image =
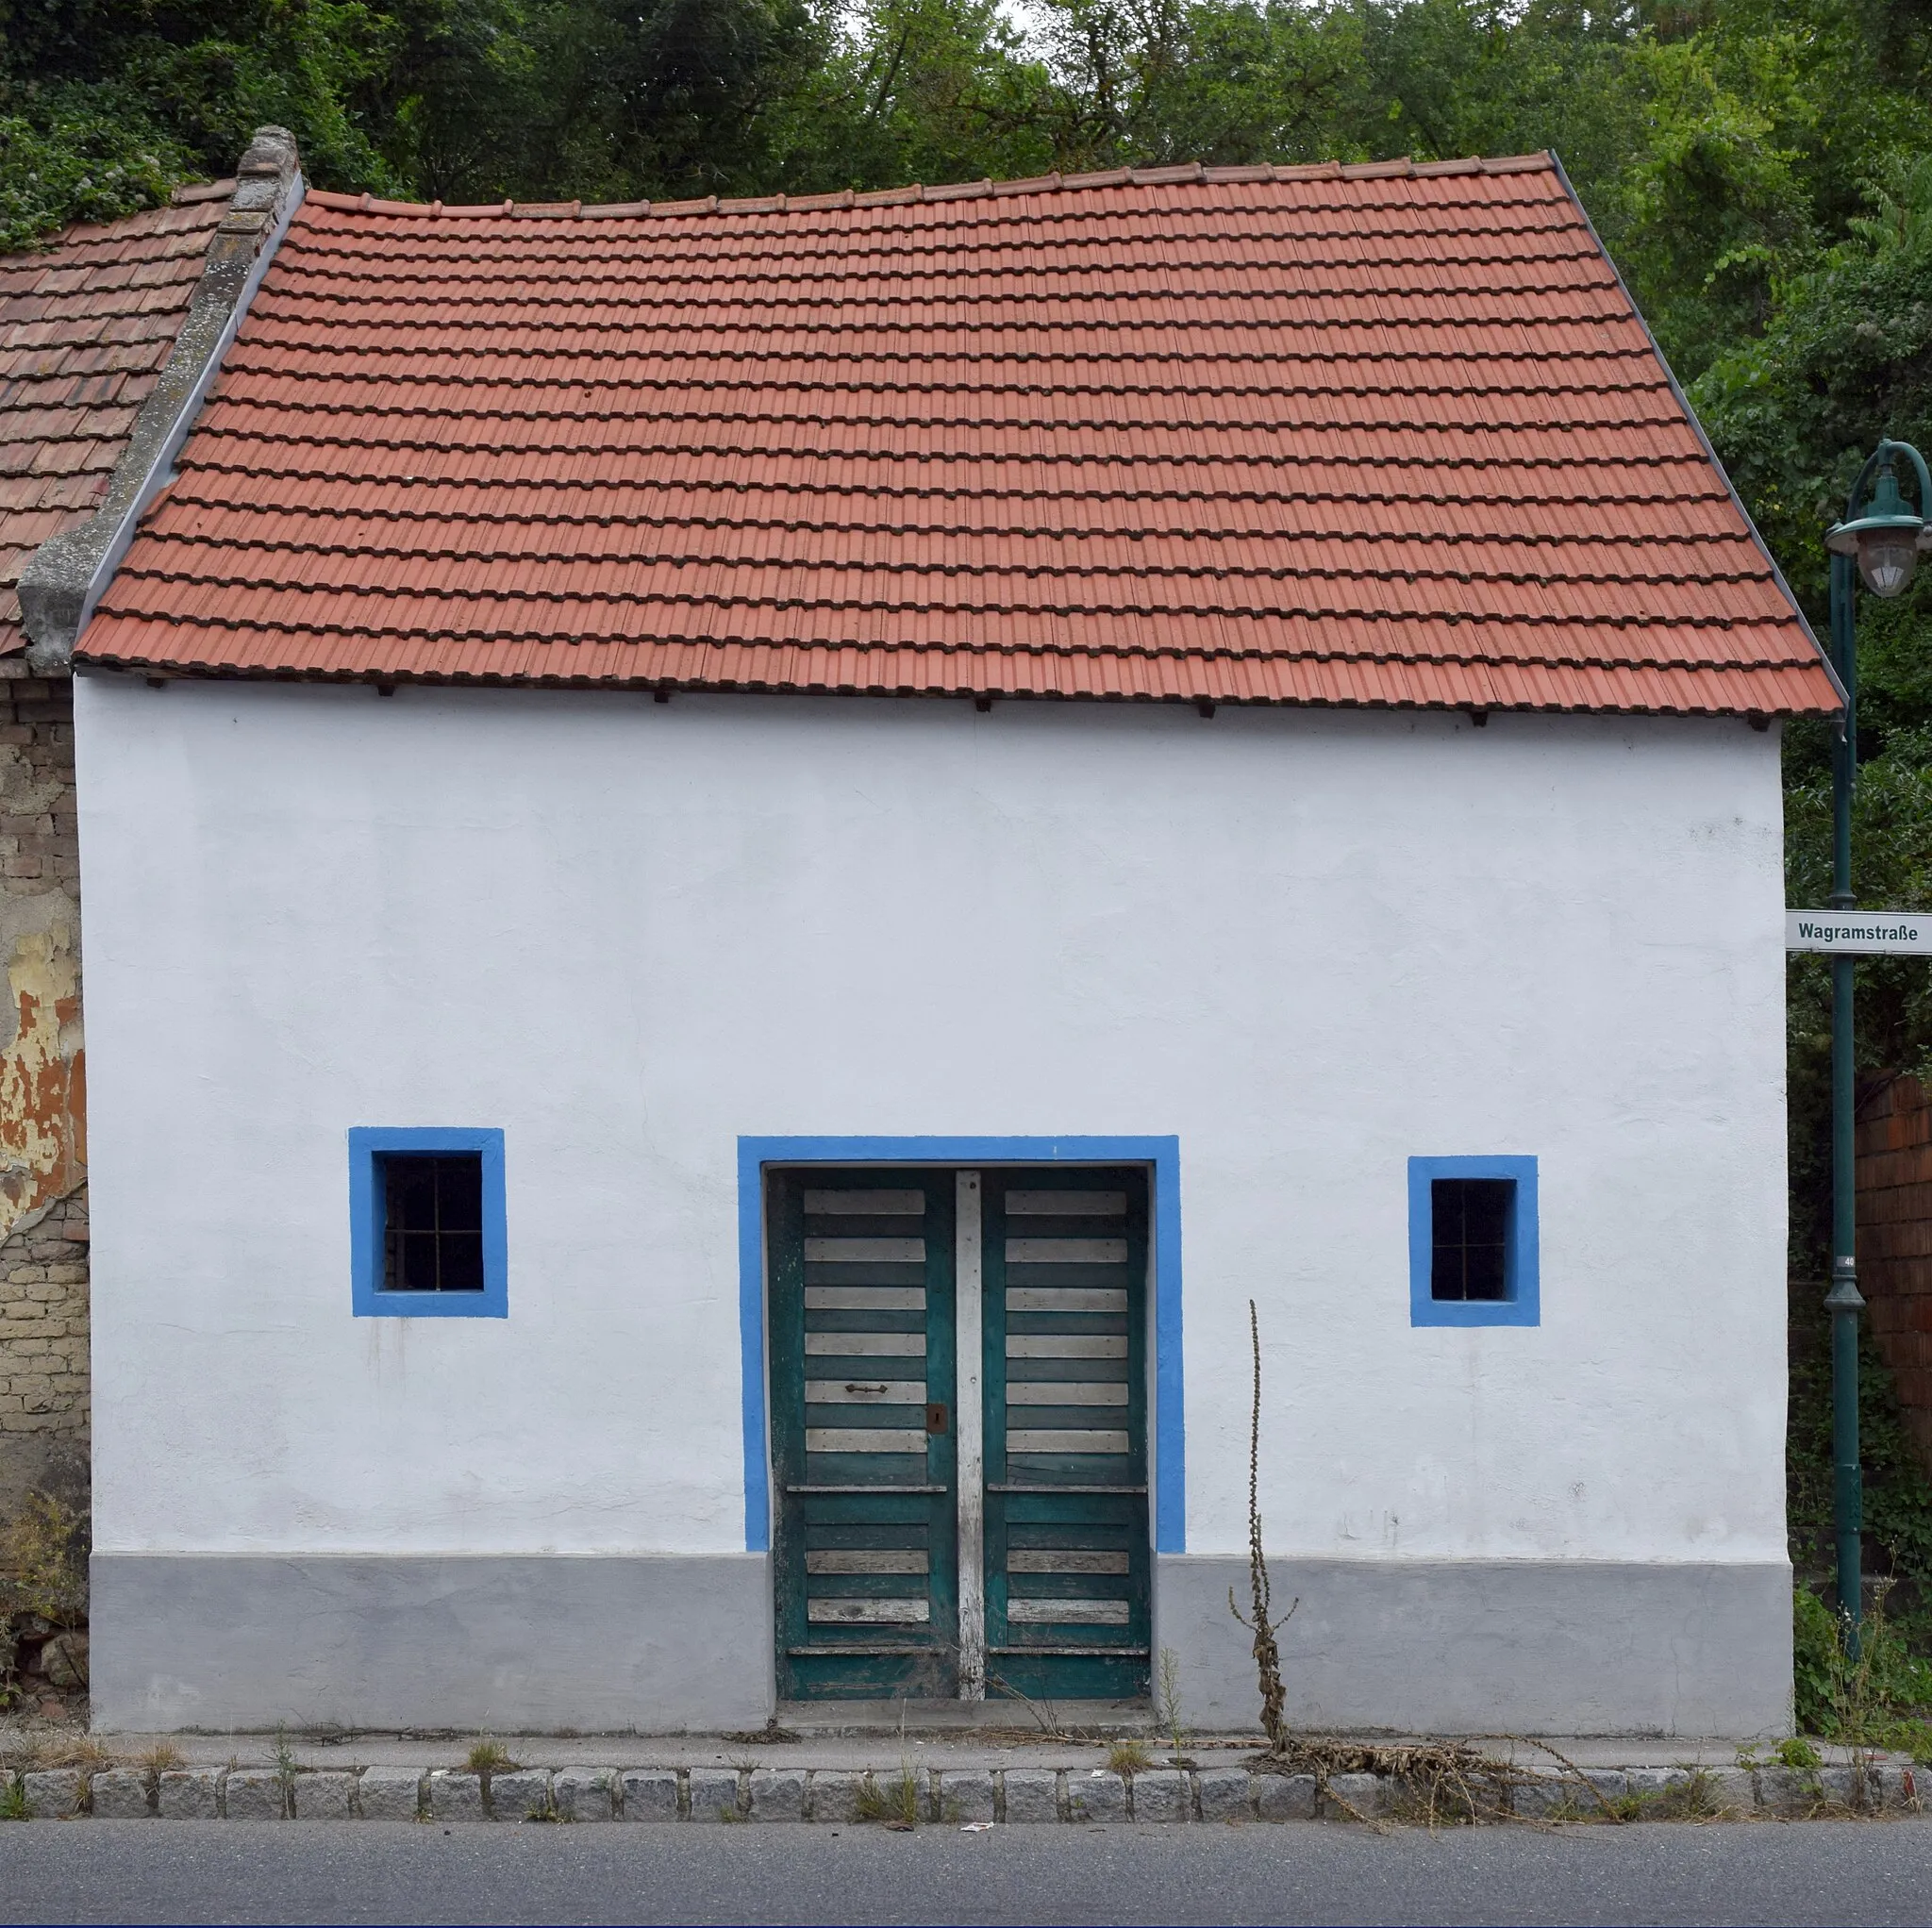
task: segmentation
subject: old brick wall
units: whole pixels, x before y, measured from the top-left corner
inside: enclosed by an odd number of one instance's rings
[[[1899,1077],[1868,1095],[1860,1105],[1857,1129],[1857,1252],[1860,1288],[1869,1303],[1872,1328],[1887,1364],[1895,1374],[1904,1421],[1932,1471],[1932,1106],[1918,1080]]]
[[[80,1019],[78,868],[71,679],[35,679],[18,656],[0,658],[0,957],[7,971],[8,995],[0,1001],[0,1519],[11,1513],[24,1492],[37,1486],[85,1498],[90,1428],[84,1053]]]
[[[0,1244],[0,1519],[13,1512],[25,1491],[39,1487],[77,1502],[87,1491],[90,1430],[87,1192],[84,1185],[49,1208],[45,1217]]]

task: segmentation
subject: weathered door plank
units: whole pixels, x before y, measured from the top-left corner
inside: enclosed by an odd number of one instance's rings
[[[951,1697],[957,1690],[958,1647],[955,1313],[956,1219],[953,1172],[778,1171],[767,1174],[768,1303],[774,1453],[778,1496],[774,1564],[778,1675],[782,1698]]]
[[[1050,1177],[1024,1169],[985,1172],[986,1567],[989,1688],[1050,1699],[1144,1696],[1150,1690],[1151,1570],[1146,1484],[1148,1188],[1143,1171],[1056,1171]]]

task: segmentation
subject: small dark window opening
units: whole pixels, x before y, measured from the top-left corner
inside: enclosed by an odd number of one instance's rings
[[[1431,1183],[1432,1238],[1431,1298],[1440,1301],[1504,1301],[1508,1295],[1508,1255],[1515,1204],[1514,1179],[1435,1179]]]
[[[482,1235],[482,1161],[480,1154],[388,1154],[379,1155],[385,1203],[383,1289],[414,1292],[481,1292],[485,1287]]]

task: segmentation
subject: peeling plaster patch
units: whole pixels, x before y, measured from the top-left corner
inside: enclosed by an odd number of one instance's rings
[[[25,1217],[71,1190],[84,1175],[84,1052],[80,1040],[78,972],[71,928],[30,929],[15,938],[7,966],[13,1037],[0,1055],[0,1238],[11,1232]]]
[[[63,890],[47,890],[29,896],[0,896],[0,955],[14,956],[28,939],[42,935],[57,938],[60,946],[72,959],[77,948],[78,904]],[[20,1014],[17,996],[0,1005],[0,1052],[18,1041]],[[78,1050],[78,1007],[76,992],[74,1022],[76,1033],[75,1051]],[[11,807],[0,788],[0,808]],[[77,965],[70,963],[69,973],[77,977]]]

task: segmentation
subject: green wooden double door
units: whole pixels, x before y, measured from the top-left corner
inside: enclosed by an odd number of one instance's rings
[[[1149,1692],[1150,1596],[1146,1402],[1147,1182],[1143,1169],[817,1169],[769,1172],[766,1204],[772,1413],[777,1506],[775,1588],[778,1684],[781,1698],[1126,1698]]]

